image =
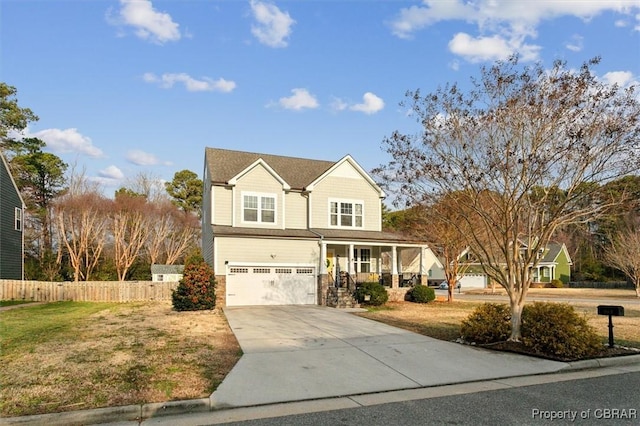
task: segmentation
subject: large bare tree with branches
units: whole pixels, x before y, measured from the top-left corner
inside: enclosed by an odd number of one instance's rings
[[[113,241],[114,261],[119,281],[124,281],[130,268],[140,255],[146,241],[149,230],[149,218],[145,212],[147,205],[145,196],[138,195],[123,192],[117,193],[112,205],[112,209],[110,217],[110,224]]]
[[[629,228],[626,230],[620,231],[611,238],[611,245],[605,249],[605,260],[613,267],[619,270],[627,276],[635,286],[636,296],[640,299],[640,230]]]
[[[88,280],[100,259],[107,240],[107,217],[109,202],[101,193],[99,187],[90,183],[84,176],[84,172],[78,173],[73,170],[69,182],[69,188],[66,194],[58,198],[54,204],[54,216],[56,228],[60,243],[65,249],[74,273],[74,281]],[[62,250],[58,250],[58,261],[62,260]]]
[[[512,316],[510,341],[520,341],[521,314],[532,279],[532,270],[540,260],[542,252],[558,228],[568,224],[592,220],[620,202],[619,198],[609,197],[603,192],[604,184],[637,169],[637,153],[640,134],[640,108],[635,87],[622,88],[601,83],[591,69],[600,62],[598,57],[574,71],[558,60],[549,70],[540,65],[520,66],[517,56],[481,69],[480,77],[473,80],[470,90],[464,90],[456,84],[449,84],[423,96],[419,90],[408,93],[404,106],[409,108],[421,128],[419,134],[407,134],[397,131],[383,141],[383,148],[393,159],[375,171],[405,205],[426,204],[446,194],[457,193],[456,202],[464,215],[467,242],[488,276],[504,288],[508,294]]]

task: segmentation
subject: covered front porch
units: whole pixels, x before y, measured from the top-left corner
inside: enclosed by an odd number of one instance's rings
[[[320,240],[319,290],[319,304],[327,306],[327,297],[330,292],[335,293],[332,288],[339,288],[354,291],[357,285],[366,282],[381,282],[387,289],[391,300],[403,300],[407,290],[415,284],[427,285],[431,281],[442,280],[442,266],[427,244],[405,238],[396,234],[377,232],[340,231],[340,235],[332,235],[318,232],[323,236]]]

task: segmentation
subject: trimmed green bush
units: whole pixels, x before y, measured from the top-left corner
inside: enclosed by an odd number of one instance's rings
[[[486,303],[476,308],[461,324],[461,336],[465,341],[474,342],[480,344],[493,343],[507,340],[511,332],[511,312],[509,306],[504,304]]]
[[[524,307],[522,316],[521,333],[522,337],[521,341],[523,346],[528,352],[555,358],[569,360],[586,358],[596,355],[601,351],[603,346],[601,340],[592,327],[588,325],[586,318],[578,314],[571,305],[567,304],[547,302],[535,302]],[[480,344],[496,343],[506,341],[511,333],[511,316],[510,307],[505,304],[486,303],[480,306],[466,319],[462,321],[461,334],[463,340]]]
[[[358,302],[359,303],[367,305],[378,306],[382,305],[388,301],[388,294],[384,286],[377,282],[364,282],[356,289],[355,296]]]
[[[436,297],[434,289],[423,285],[418,284],[408,291],[407,294],[409,300],[416,303],[427,303],[431,301],[435,300]]]
[[[572,359],[583,358],[595,355],[602,349],[603,345],[595,331],[587,322],[585,317],[579,315],[571,305],[564,303],[535,302],[524,307],[522,318],[522,343],[534,352],[561,358]]]
[[[178,288],[172,292],[172,302],[174,310],[181,311],[209,310],[215,308],[216,297],[215,292],[215,277],[213,271],[209,265],[201,260],[195,260],[186,263],[183,274],[183,278],[179,283]]]

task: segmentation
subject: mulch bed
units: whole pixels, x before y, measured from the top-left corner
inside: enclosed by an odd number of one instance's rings
[[[634,355],[640,355],[640,350],[616,346],[612,348],[604,345],[601,352],[591,357],[585,358],[571,358],[557,357],[550,355],[536,352],[525,346],[520,342],[505,341],[496,343],[477,345],[481,347],[493,350],[509,352],[541,358],[555,361],[568,362],[589,359],[603,358],[623,356]]]

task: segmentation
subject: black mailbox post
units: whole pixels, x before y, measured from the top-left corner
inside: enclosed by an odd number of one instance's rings
[[[597,308],[598,315],[609,315],[609,347],[612,348],[614,347],[613,326],[612,320],[612,316],[624,316],[624,310],[623,306],[609,305],[599,305]]]

